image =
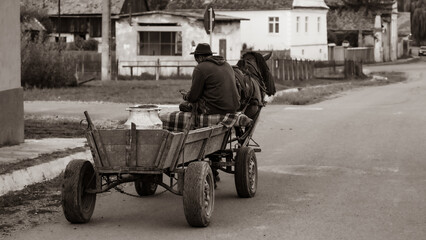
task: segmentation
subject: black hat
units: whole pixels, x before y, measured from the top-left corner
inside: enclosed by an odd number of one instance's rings
[[[199,55],[211,55],[214,53],[211,50],[210,45],[206,43],[199,43],[196,48],[195,51],[190,53],[190,54]]]

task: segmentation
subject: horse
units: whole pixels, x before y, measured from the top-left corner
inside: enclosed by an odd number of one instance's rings
[[[238,62],[236,66],[233,66],[237,87],[240,97],[240,107],[239,111],[243,112],[247,116],[252,119],[255,117],[261,107],[265,105],[264,99],[265,95],[272,96],[276,91],[275,84],[273,78],[266,61],[271,57],[272,53],[265,54],[265,55],[255,52],[246,52]]]

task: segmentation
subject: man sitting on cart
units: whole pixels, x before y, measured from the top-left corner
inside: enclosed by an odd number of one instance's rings
[[[189,112],[193,110],[193,106],[197,106],[197,112],[200,114],[220,114],[235,113],[239,107],[239,95],[237,90],[235,77],[233,69],[225,60],[222,56],[214,56],[208,43],[200,43],[192,53],[198,64],[194,69],[192,77],[192,84],[189,92],[186,93],[182,92],[184,101],[179,106],[180,111]]]

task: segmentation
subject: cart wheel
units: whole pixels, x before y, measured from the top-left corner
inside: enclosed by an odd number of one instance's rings
[[[183,198],[184,212],[188,224],[194,227],[205,227],[209,225],[211,216],[214,208],[214,185],[213,174],[209,165],[207,162],[192,162],[188,167],[185,173],[184,182]]]
[[[62,186],[62,207],[67,220],[72,223],[85,223],[89,221],[93,213],[96,201],[96,193],[88,193],[84,191],[87,189],[96,189],[96,174],[92,164],[86,160],[72,160],[67,166],[65,170],[63,183]]]
[[[249,198],[254,197],[257,189],[257,181],[258,177],[257,170],[257,162],[255,153],[253,149],[249,147],[243,147],[238,150],[236,157],[235,164],[235,184],[237,192],[239,197],[244,198]]]
[[[153,182],[145,181],[141,180],[143,179],[139,179],[134,182],[135,189],[137,192],[139,196],[149,196],[155,194],[158,184]]]

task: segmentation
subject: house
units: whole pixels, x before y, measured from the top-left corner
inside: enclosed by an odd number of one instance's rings
[[[399,58],[406,57],[410,55],[409,50],[410,48],[409,43],[409,39],[411,35],[411,16],[410,12],[398,12],[398,40],[397,57]]]
[[[324,60],[328,60],[327,43],[327,30],[326,19],[328,8],[323,0],[293,0],[271,1],[259,0],[261,1],[241,1],[237,3],[224,0],[215,0],[214,5],[215,13],[242,18],[247,20],[241,22],[241,36],[243,47],[255,50],[272,50],[277,52],[290,51],[290,56],[294,58],[305,59]],[[177,9],[189,7],[184,4],[179,4],[180,0],[175,0],[173,4],[168,7]],[[191,7],[198,8],[202,8],[205,6],[193,4]]]
[[[189,53],[193,52],[198,43],[209,42],[210,38],[206,32],[203,25],[204,15],[204,11],[153,11],[129,14],[124,14],[117,17],[116,21],[116,54],[119,64],[119,75],[139,75],[142,73],[158,74],[160,70],[162,75],[186,74],[191,74],[196,63],[193,56]],[[216,14],[215,21],[215,26],[212,37],[212,48],[213,52],[219,52],[228,60],[239,60],[242,43],[240,37],[240,21],[245,19],[236,17],[232,17]],[[150,65],[158,67],[149,68]]]
[[[31,38],[31,39],[35,39],[41,32],[46,32],[46,29],[36,18],[32,17],[25,17],[21,22],[21,32],[24,33],[29,34]]]
[[[20,13],[20,6],[18,1],[12,0],[0,0],[0,52],[2,57],[0,59],[0,146],[7,145],[18,144],[24,141],[24,120],[23,97],[23,90],[21,86],[21,80],[20,73],[21,69],[20,52],[20,21],[19,17]]]
[[[371,54],[373,61],[378,62],[389,61],[393,61],[397,59],[397,46],[398,38],[397,21],[398,15],[396,2],[384,0],[374,5],[349,5],[343,0],[325,0],[330,9],[327,16],[328,34],[328,42],[334,44],[341,46],[343,41],[348,42],[351,48],[355,47],[358,48],[371,49]]]
[[[77,36],[85,40],[89,39],[95,39],[101,42],[102,24],[102,0],[60,0],[60,12],[59,10],[58,1],[48,0],[21,0],[21,2],[27,6],[31,6],[37,9],[43,9],[48,14],[53,26],[53,32],[51,35],[55,41],[59,41],[59,32],[62,42],[73,42]],[[149,10],[148,4],[146,0],[111,0],[111,15],[113,16],[126,13],[135,12],[141,12]],[[111,22],[111,35],[113,39],[115,36],[115,23],[113,19]]]

